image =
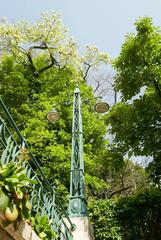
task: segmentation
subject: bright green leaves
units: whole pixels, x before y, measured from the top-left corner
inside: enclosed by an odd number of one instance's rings
[[[0,207],[1,211],[6,209],[7,205],[8,207],[9,200],[8,196],[4,194],[2,190],[0,188]]]
[[[141,18],[136,22],[135,23],[136,29],[138,34],[140,34],[142,36],[146,35],[149,36],[154,33],[154,30],[156,30],[157,32],[158,28],[154,27],[153,24],[152,18],[148,17],[143,17],[145,18]]]
[[[112,126],[113,127],[109,129],[112,134],[116,134],[115,137],[116,142],[120,143],[125,147],[124,151],[126,151],[126,145],[129,147],[131,143],[131,141],[134,141],[135,135],[134,129],[133,126],[134,120],[136,117],[136,112],[134,111],[133,110],[131,106],[122,102],[113,107],[113,108],[109,113],[107,117],[107,123],[110,123]]]
[[[105,239],[103,240],[109,239],[120,240],[122,239],[119,225],[116,218],[114,218],[115,212],[114,208],[116,204],[117,201],[113,199],[111,200],[102,200],[92,201],[89,206],[89,209],[91,220],[93,224],[94,230],[94,235],[96,240],[100,240]]]
[[[121,103],[117,104],[109,114],[107,121],[112,125],[110,132],[115,135],[115,142],[119,143],[124,152],[131,150],[134,152],[134,155],[152,155],[160,147],[158,142],[161,134],[160,123],[161,119],[158,113],[161,111],[161,107],[160,102],[156,101],[156,97],[150,94],[150,92],[146,95],[145,95],[133,101],[133,104]]]
[[[89,197],[90,200],[91,196],[99,197],[100,195],[100,197],[104,195],[105,193],[106,192],[107,192],[109,188],[109,184],[105,182],[105,180],[101,178],[101,176],[99,177],[94,175],[94,176],[88,174],[87,173],[85,177],[86,187],[87,185],[86,190],[87,199]]]
[[[161,58],[161,37],[160,32],[157,28],[152,25],[152,20],[148,18],[144,18],[136,22],[137,30],[136,35],[132,34],[128,35],[125,42],[122,47],[121,53],[114,63],[114,66],[117,72],[115,83],[116,89],[120,91],[122,94],[123,99],[127,100],[138,94],[143,86],[149,87],[153,86],[157,93],[158,92],[155,83],[160,86],[161,66],[160,68]]]
[[[26,174],[25,168],[23,167],[18,163],[17,164],[12,161],[5,165],[4,164],[0,166],[0,210],[4,210],[5,211],[5,215],[6,221],[11,222],[19,220],[21,220],[24,218],[29,218],[31,212],[32,206],[29,200],[30,196],[29,195],[29,191],[31,190],[32,184],[36,184],[38,182],[34,180],[29,178]]]
[[[161,119],[160,115],[161,109],[161,33],[159,29],[153,26],[152,19],[148,18],[142,18],[135,23],[136,27],[136,34],[132,34],[128,35],[123,46],[119,57],[115,60],[114,65],[116,71],[115,84],[114,82],[115,87],[121,94],[122,102],[113,107],[108,116],[107,121],[111,126],[110,131],[114,136],[115,143],[120,150],[124,153],[129,153],[129,156],[136,155],[144,155],[152,157],[153,161],[150,165],[151,169],[149,169],[151,175],[155,183],[159,184],[160,174],[160,155],[161,143],[160,139],[161,133]]]
[[[31,184],[35,184],[38,183],[34,180],[28,178],[25,171],[24,167],[21,167],[18,163],[17,165],[13,162],[12,161],[6,165],[1,166],[0,169],[0,185],[4,187],[7,191],[13,190],[15,188],[21,188],[30,187]]]
[[[34,218],[31,218],[33,226],[33,227],[35,231],[42,240],[57,239],[58,239],[58,235],[55,231],[51,229],[51,223],[46,216],[39,216],[41,215],[37,213]]]
[[[0,68],[0,80],[1,78],[0,87],[0,96],[7,102],[10,107],[18,107],[25,101],[23,100],[27,100],[29,93],[28,82],[24,75],[24,70],[22,66],[15,64],[14,58],[10,56],[4,56],[2,59],[1,65]]]
[[[102,172],[105,173],[108,166],[108,156],[106,146],[108,142],[104,137],[106,133],[106,125],[104,121],[104,117],[94,113],[94,105],[96,101],[93,94],[93,89],[87,85],[84,76],[87,66],[95,70],[100,69],[101,66],[110,62],[108,54],[99,51],[97,47],[93,46],[87,46],[85,53],[79,56],[77,49],[77,45],[73,39],[69,36],[67,30],[62,23],[59,15],[52,12],[42,14],[39,20],[34,23],[21,22],[13,24],[6,22],[0,24],[0,41],[3,49],[1,55],[0,76],[1,80],[0,87],[0,93],[6,105],[9,107],[13,117],[29,144],[37,160],[40,164],[49,180],[53,184],[59,181],[58,188],[58,192],[63,192],[62,189],[65,189],[65,195],[69,186],[70,167],[71,151],[72,125],[72,105],[74,88],[79,85],[83,99],[91,98],[90,102],[84,103],[82,107],[84,139],[85,165],[87,175],[99,182],[97,188],[93,185],[94,191],[99,190],[106,185],[106,179],[101,176]],[[47,113],[52,109],[54,104],[60,115],[59,121],[54,124],[49,123],[46,118]],[[62,103],[70,102],[70,106]]]

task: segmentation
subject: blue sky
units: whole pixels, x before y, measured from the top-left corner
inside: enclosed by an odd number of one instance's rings
[[[159,26],[161,26],[161,0],[91,0],[4,0],[0,0],[0,17],[6,16],[11,21],[15,21],[23,19],[33,21],[39,17],[41,12],[53,10],[60,13],[64,24],[70,29],[70,33],[78,43],[81,49],[88,44],[96,45],[101,51],[106,51],[113,57],[118,55],[126,33],[134,31],[134,22],[141,16],[149,16],[153,17],[154,23]]]

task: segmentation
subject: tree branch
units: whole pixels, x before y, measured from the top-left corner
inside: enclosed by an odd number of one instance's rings
[[[119,194],[124,191],[129,190],[127,189],[133,188],[133,185],[126,187],[124,187],[116,191],[111,193],[109,197],[110,198],[117,194]]]
[[[88,66],[85,72],[85,74],[83,78],[87,83],[87,79],[86,79],[91,66],[89,63],[85,62],[84,64]]]
[[[93,92],[93,93],[97,93],[96,92],[99,88],[101,84],[99,80],[96,80],[97,86],[96,86],[94,91]]]
[[[28,49],[27,56],[30,63],[30,66],[33,73],[35,77],[36,77],[40,76],[38,75],[50,68],[55,65],[56,66],[60,68],[60,66],[56,60],[53,56],[51,50],[46,44],[47,43],[42,43],[42,45],[40,46],[32,46]],[[39,69],[36,69],[36,68],[33,62],[32,57],[32,51],[35,49],[47,50],[49,52],[50,60],[51,60],[50,64],[47,65]]]
[[[153,83],[155,88],[157,91],[160,98],[161,100],[161,90],[159,86],[157,81],[155,80],[150,81]]]
[[[46,46],[47,48],[46,49],[48,50],[50,57],[51,63],[48,65],[47,65],[40,69],[38,71],[39,74],[50,68],[54,65],[60,68],[60,66],[56,60],[53,56],[51,50],[51,49]]]

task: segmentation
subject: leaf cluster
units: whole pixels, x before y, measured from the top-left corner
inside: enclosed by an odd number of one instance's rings
[[[114,217],[114,209],[116,204],[116,200],[114,199],[110,199],[112,200],[96,200],[91,202],[89,206],[89,210],[90,214],[89,215],[94,228],[94,235],[96,240],[108,239],[111,240],[120,240],[122,239],[120,229],[120,227],[117,221]]]
[[[34,218],[33,216],[31,219],[32,221],[32,225],[35,231],[38,235],[41,238],[39,239],[48,240],[58,239],[58,237],[57,233],[53,230],[52,231],[51,224],[51,223],[46,216],[41,216],[39,215],[41,214],[37,213]]]
[[[18,164],[16,164],[12,161],[5,165],[4,164],[0,166],[0,179],[1,197],[5,197],[9,200],[6,202],[6,206],[2,209],[0,210],[6,210],[4,209],[8,206],[14,205],[17,207],[19,215],[19,220],[23,218],[24,217],[29,219],[30,211],[32,207],[29,201],[29,195],[31,188],[32,184],[36,184],[37,182],[27,177],[26,173],[25,168],[21,166]],[[3,202],[1,206],[4,206]]]

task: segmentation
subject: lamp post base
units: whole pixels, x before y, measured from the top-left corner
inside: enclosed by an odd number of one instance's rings
[[[69,217],[86,217],[87,215],[87,204],[85,198],[80,196],[81,197],[70,197],[69,200],[68,211]]]
[[[88,217],[70,217],[70,218],[72,222],[75,225],[76,229],[72,232],[73,238],[73,240],[93,240],[94,238],[93,234],[93,230],[92,225],[91,225]],[[67,222],[65,218],[64,220],[67,225]]]

